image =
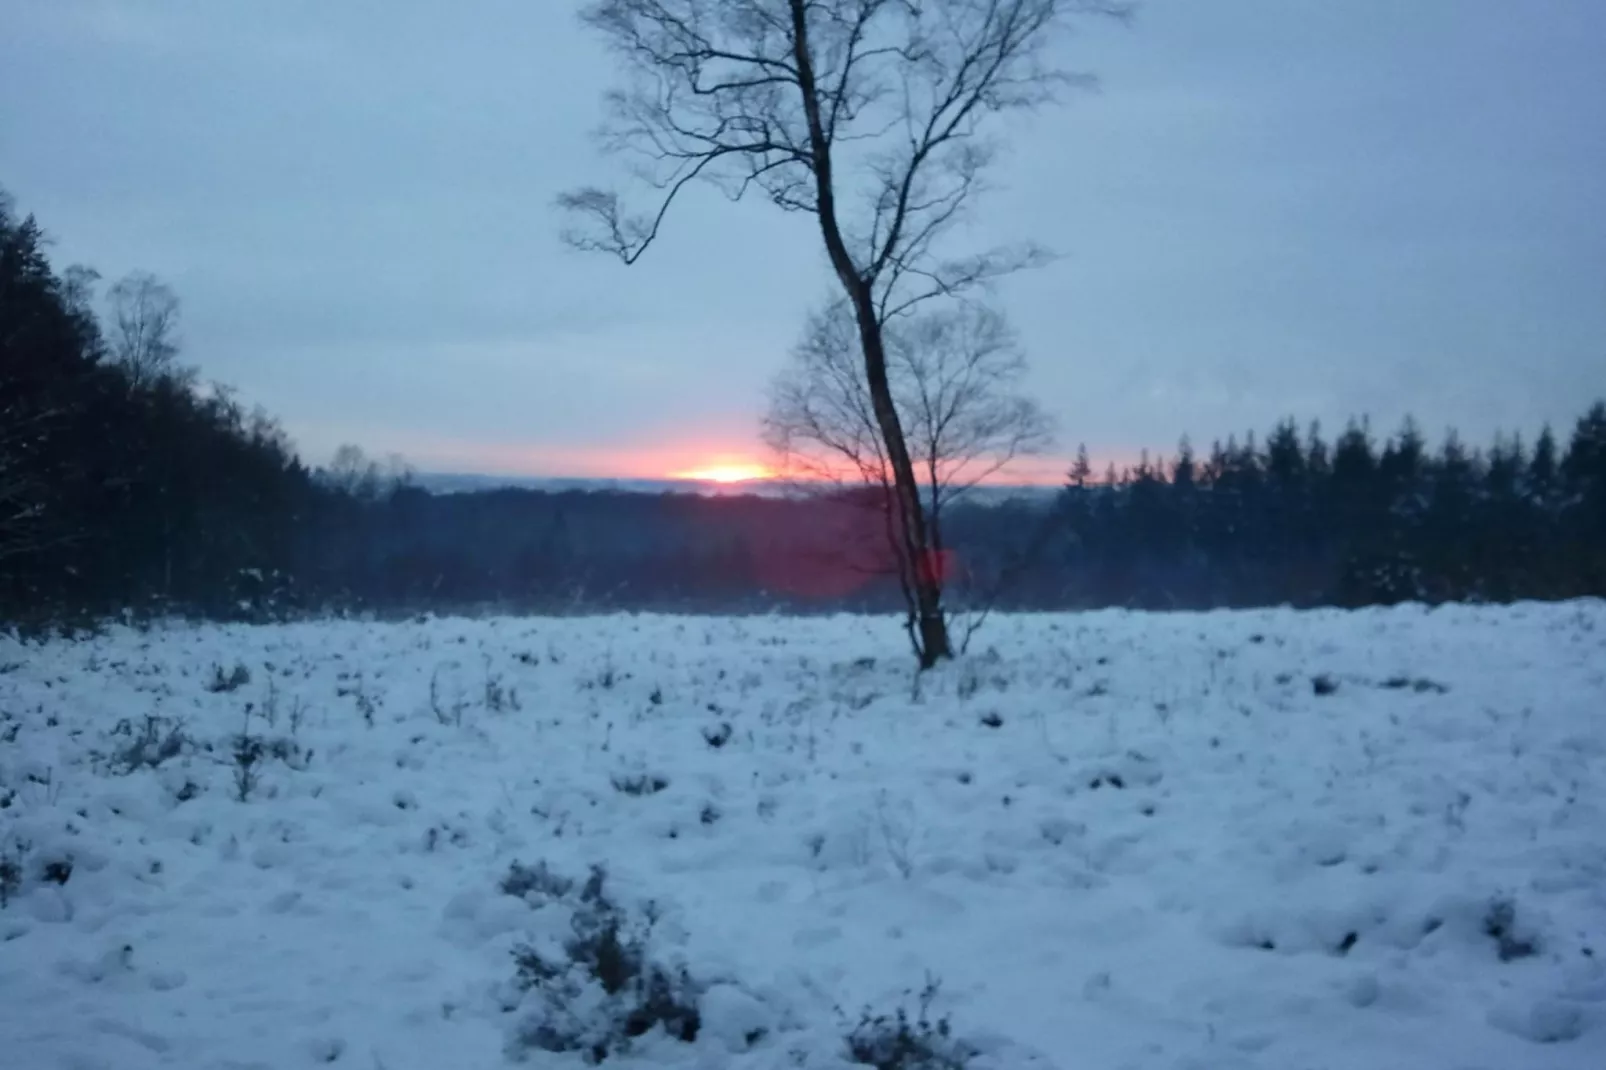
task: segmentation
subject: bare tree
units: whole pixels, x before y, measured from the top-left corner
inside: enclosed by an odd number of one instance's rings
[[[75,264],[67,267],[62,274],[62,302],[69,312],[88,319],[94,320],[93,306],[95,298],[95,287],[102,275],[94,268],[80,264]]]
[[[170,372],[179,348],[177,334],[179,315],[179,300],[171,288],[149,273],[134,272],[119,280],[107,293],[111,313],[108,328],[111,357],[126,369],[132,386],[143,386]]]
[[[609,96],[608,146],[634,158],[636,175],[656,191],[656,202],[643,214],[628,212],[615,192],[591,187],[566,194],[559,202],[579,220],[565,237],[579,248],[606,250],[633,264],[653,242],[677,196],[696,179],[710,181],[734,199],[755,191],[782,209],[815,215],[830,264],[853,315],[871,411],[893,483],[902,561],[927,559],[931,546],[913,462],[891,388],[884,334],[888,323],[933,297],[954,295],[1043,260],[1043,251],[1028,245],[957,254],[947,247],[997,150],[983,128],[997,113],[1037,107],[1081,79],[1053,66],[1046,51],[1057,30],[1072,13],[1124,13],[1120,0],[592,0],[581,16],[614,50],[627,74],[626,85]],[[917,650],[923,668],[952,653],[938,585],[920,582],[915,589]]]
[[[903,553],[895,479],[863,371],[861,343],[852,310],[841,300],[810,320],[804,339],[773,384],[765,426],[765,441],[783,457],[782,471],[816,481],[856,480],[879,492],[860,499],[883,510],[893,561],[908,610],[908,629],[919,653],[918,588],[922,582],[936,586],[939,602],[952,578],[943,526],[945,508],[956,498],[1022,457],[1040,454],[1052,443],[1052,424],[1040,405],[1020,391],[1027,365],[1014,334],[999,312],[970,301],[889,324],[884,333],[889,385],[920,489],[927,541],[927,556],[910,561]]]
[[[325,485],[361,501],[375,501],[390,498],[398,491],[413,484],[415,477],[414,469],[398,454],[389,454],[383,464],[371,458],[360,447],[353,444],[344,444],[337,449],[329,466],[319,474]]]

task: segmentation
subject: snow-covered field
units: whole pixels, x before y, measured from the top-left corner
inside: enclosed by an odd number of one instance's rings
[[[997,618],[968,660],[914,682],[902,636],[888,620],[597,618],[184,627],[37,646],[0,642],[0,1065],[10,1070],[353,1066],[367,1070],[477,1070],[523,1054],[535,1066],[584,1065],[538,1046],[608,1043],[611,1065],[839,1068],[864,1017],[919,1010],[918,992],[935,978],[931,1067],[1249,1070],[1606,1068],[1606,605],[1554,606]],[[700,1017],[689,1045],[656,1029],[621,1043],[629,1001],[650,975]],[[646,958],[614,995],[571,959],[616,932],[613,959]],[[584,888],[591,865],[606,867],[604,892]]]

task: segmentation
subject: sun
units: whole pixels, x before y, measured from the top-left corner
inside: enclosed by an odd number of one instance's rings
[[[773,470],[762,464],[747,462],[739,463],[715,463],[689,470],[674,473],[674,478],[687,480],[720,484],[733,484],[773,478],[775,474]]]

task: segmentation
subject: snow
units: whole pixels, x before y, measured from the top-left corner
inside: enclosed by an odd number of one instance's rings
[[[989,623],[970,658],[916,680],[896,624],[882,619],[608,617],[309,623],[269,627],[176,626],[34,645],[0,638],[0,853],[17,865],[0,926],[0,1064],[12,1070],[356,1066],[369,1070],[584,1065],[582,1056],[517,1049],[540,1000],[514,983],[516,947],[559,954],[585,908],[578,889],[599,863],[619,906],[650,925],[650,955],[696,981],[703,1028],[691,1045],[649,1031],[607,1065],[839,1068],[861,1014],[914,1013],[927,980],[976,1070],[1028,1067],[1230,1070],[1538,1070],[1606,1067],[1606,604],[1557,605],[1002,617]],[[559,887],[501,888],[514,863],[544,866]],[[575,1015],[606,1000],[595,983],[572,994]],[[241,802],[240,733],[257,740]],[[251,679],[226,689],[237,663]]]

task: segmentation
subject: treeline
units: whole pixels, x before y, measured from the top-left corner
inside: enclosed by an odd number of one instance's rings
[[[32,217],[17,218],[9,198],[0,191],[0,619],[16,622],[95,616],[162,604],[219,614],[294,568],[298,538],[320,495],[277,423],[260,410],[248,411],[224,388],[203,385],[177,361],[177,302],[169,289],[147,275],[133,275],[110,287],[97,315],[97,273],[79,266],[55,274],[46,256],[47,238]]]
[[[327,470],[309,470],[270,415],[245,408],[228,389],[204,383],[178,360],[178,300],[157,280],[137,274],[102,289],[89,268],[52,269],[43,232],[0,194],[0,627],[173,613],[249,621],[339,611],[656,609],[711,612],[896,610],[902,603],[886,564],[884,520],[863,493],[801,499],[506,490],[437,495],[411,485],[404,467],[379,465],[348,447]],[[1547,432],[1530,445],[1505,437],[1478,451],[1453,438],[1431,449],[1411,424],[1380,443],[1358,422],[1332,442],[1285,422],[1264,439],[1229,440],[1197,458],[1185,443],[1175,456],[1096,476],[1082,455],[1063,492],[995,505],[955,503],[945,517],[954,602],[995,600],[998,607],[1044,609],[1120,605],[1189,608],[1282,603],[1356,605],[1403,600],[1554,598],[1606,594],[1606,406],[1597,405],[1577,421],[1564,445]]]
[[[1431,449],[1412,420],[1379,444],[1364,421],[1354,421],[1330,444],[1315,426],[1303,434],[1291,420],[1277,425],[1259,446],[1253,435],[1214,444],[1205,457],[1197,457],[1185,439],[1174,458],[1149,459],[1095,484],[1083,453],[1060,504],[1067,534],[1062,557],[1041,576],[1051,586],[1058,570],[1068,584],[1054,600],[1076,604],[1198,607],[1273,604],[1356,606],[1404,601],[1555,599],[1606,594],[1606,404],[1597,403],[1576,421],[1564,448],[1547,427],[1530,446],[1517,436],[1501,436],[1480,450],[1451,435]]]

